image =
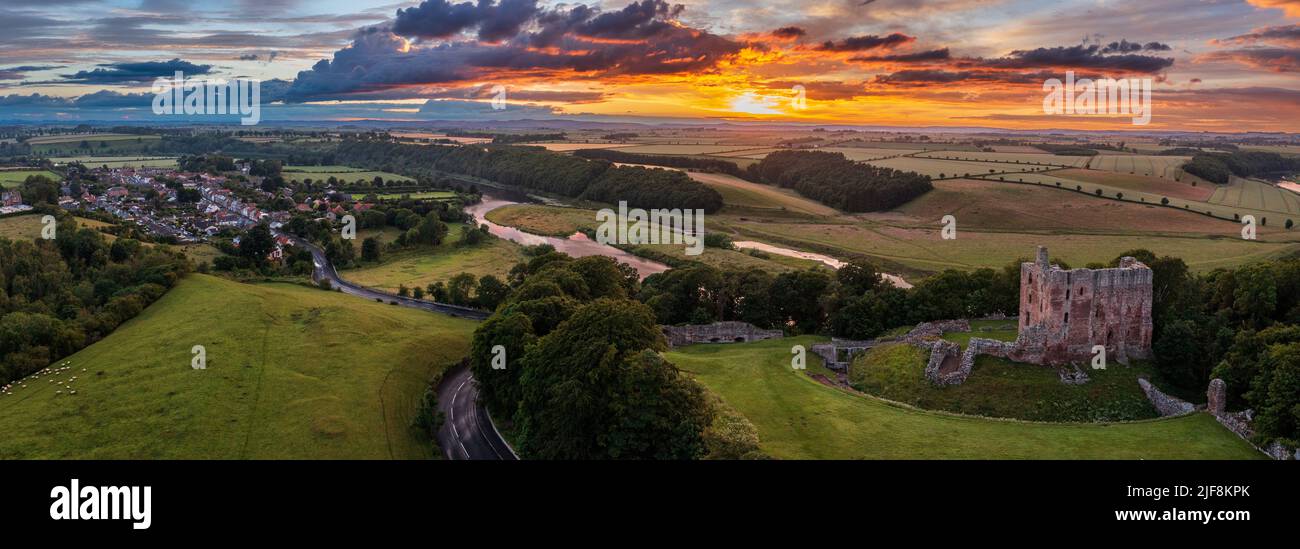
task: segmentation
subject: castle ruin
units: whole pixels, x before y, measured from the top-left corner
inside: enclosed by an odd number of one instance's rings
[[[1132,257],[1122,257],[1118,268],[1092,269],[1064,269],[1049,263],[1047,248],[1039,246],[1036,261],[1021,263],[1019,330],[1015,360],[1040,364],[1060,364],[1090,361],[1094,355],[1093,347],[1100,344],[1106,348],[1106,356],[1124,364],[1130,359],[1151,358],[1152,326],[1152,270]]]

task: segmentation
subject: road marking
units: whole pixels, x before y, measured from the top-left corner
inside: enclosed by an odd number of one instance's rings
[[[491,441],[486,435],[478,415],[478,404],[476,398],[475,402],[471,404],[471,418],[480,436],[496,455],[498,460],[503,460],[504,458]]]
[[[461,448],[467,460],[471,458],[460,437],[456,425],[454,415],[456,399],[464,385],[470,380],[467,377],[458,387],[454,393],[449,411],[448,418],[452,426],[454,436],[458,444]]]

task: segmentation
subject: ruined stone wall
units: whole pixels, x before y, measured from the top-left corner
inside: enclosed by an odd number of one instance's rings
[[[1221,379],[1216,378],[1211,380],[1207,389],[1207,396],[1208,402],[1207,409],[1223,426],[1250,443],[1262,452],[1277,460],[1300,460],[1300,448],[1288,448],[1275,441],[1264,449],[1254,444],[1253,438],[1255,433],[1252,426],[1254,411],[1249,409],[1239,412],[1226,412],[1226,383]]]
[[[1037,261],[1022,263],[1019,323],[1022,354],[1030,363],[1057,364],[1091,360],[1093,345],[1104,345],[1108,356],[1122,363],[1151,356],[1152,271],[1134,258],[1123,258],[1120,267],[1105,269],[1062,269],[1049,263],[1046,249],[1040,246]]]
[[[662,326],[661,328],[671,346],[675,347],[697,343],[726,343],[756,341],[783,337],[784,333],[780,330],[765,330],[748,323],[735,321],[724,321],[701,325],[673,326]]]
[[[1165,394],[1144,378],[1139,378],[1138,383],[1148,399],[1160,414],[1162,416],[1172,416],[1181,415],[1193,412],[1195,409],[1195,405],[1172,396]]]
[[[943,371],[942,366],[947,361],[956,359],[961,350],[959,344],[941,339],[930,342],[928,346],[931,352],[930,358],[925,369],[925,375],[930,382],[939,386],[959,384],[963,382],[970,373],[970,368],[963,365],[954,371]]]

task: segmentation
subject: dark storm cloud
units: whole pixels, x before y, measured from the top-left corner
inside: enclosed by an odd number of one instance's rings
[[[477,27],[479,40],[495,42],[512,37],[518,34],[522,26],[538,14],[537,0],[503,0],[498,4],[493,0],[480,0],[476,3],[466,2],[455,4],[442,0],[426,0],[417,6],[398,10],[391,29],[396,34],[409,37],[432,39],[442,39]]]
[[[211,72],[212,65],[200,65],[177,59],[166,61],[134,62],[103,64],[94,70],[82,71],[69,75],[64,75],[64,82],[100,84],[115,84],[151,81],[159,77],[170,77],[177,71],[184,72],[187,76],[207,74]]]
[[[1172,51],[1171,47],[1165,44],[1157,42],[1149,42],[1145,44],[1137,42],[1132,42],[1122,39],[1122,40],[1108,44],[1100,49],[1100,53],[1106,54],[1117,53],[1133,53],[1141,51]]]
[[[949,60],[951,56],[948,48],[932,50],[903,54],[898,54],[874,56],[861,56],[850,58],[849,61],[858,62],[885,62],[908,63],[917,63]]]
[[[24,66],[4,67],[0,67],[0,80],[15,80],[24,78],[28,72],[32,72],[62,68],[62,66],[50,65],[22,65]]]
[[[1249,33],[1213,41],[1217,44],[1252,44],[1260,42],[1282,44],[1300,45],[1300,24],[1296,25],[1268,27],[1253,30]]]
[[[1139,73],[1157,73],[1173,65],[1174,59],[1130,53],[1108,55],[1103,52],[1101,46],[1095,44],[1085,45],[1050,47],[1042,47],[1031,50],[1017,50],[1002,58],[974,60],[973,65],[991,68],[1014,69],[1055,68],[1078,69],[1092,69]]]
[[[708,70],[723,58],[739,51],[744,45],[716,35],[671,23],[683,8],[660,0],[643,0],[612,12],[602,12],[584,5],[534,12],[533,20],[518,24],[491,22],[483,18],[481,6],[500,7],[507,5],[484,0],[450,22],[434,22],[408,15],[409,24],[366,28],[354,36],[352,44],[297,75],[288,97],[295,101],[337,99],[366,95],[401,96],[402,88],[410,89],[404,97],[425,97],[424,86],[490,79],[493,75],[521,73],[536,76],[559,77],[577,72],[600,76],[668,74]],[[449,32],[463,33],[476,29],[481,36],[484,28],[515,30],[514,36],[503,36],[495,31],[477,40],[451,40],[432,45],[412,47],[398,35],[432,37]],[[427,1],[414,9],[449,15],[462,8],[439,1]],[[413,26],[415,21],[426,21],[424,26]]]
[[[869,35],[850,37],[837,42],[827,41],[817,47],[817,50],[842,52],[853,51],[863,51],[882,48],[888,49],[915,41],[915,37],[909,36],[899,33],[893,33],[886,36]]]
[[[1029,73],[1012,73],[1000,71],[975,70],[969,71],[923,70],[905,70],[886,75],[878,75],[872,83],[879,84],[901,84],[905,85],[926,84],[943,84],[970,81],[985,82],[1026,83],[1041,83],[1044,79],[1055,77],[1052,73],[1045,72]]]

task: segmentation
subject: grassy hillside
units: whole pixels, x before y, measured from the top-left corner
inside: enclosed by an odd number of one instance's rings
[[[668,353],[669,360],[717,393],[752,421],[758,430],[764,450],[783,459],[963,458],[968,459],[1256,459],[1263,456],[1204,413],[1171,419],[1115,424],[1049,424],[977,419],[909,409],[823,385],[807,375],[790,369],[790,347],[795,344],[810,346],[818,338],[804,337],[740,344],[690,346]],[[816,372],[820,359],[809,354],[809,372]]]
[[[408,426],[428,378],[464,356],[475,323],[289,284],[246,285],[204,275],[191,275],[148,309],[103,340],[70,357],[70,371],[32,381],[0,399],[0,459],[29,458],[220,459],[344,458],[353,459],[420,458],[433,456],[432,444],[420,441]],[[207,370],[191,369],[191,346],[206,346]],[[49,379],[66,382],[73,375],[74,396]]]

